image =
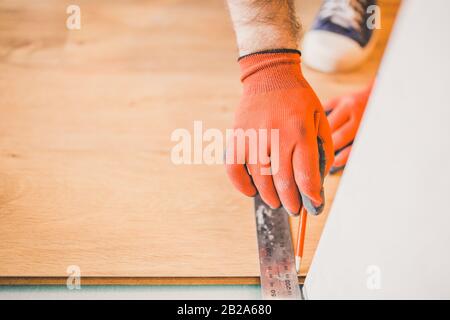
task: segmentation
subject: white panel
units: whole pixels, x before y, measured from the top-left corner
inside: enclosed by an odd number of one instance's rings
[[[450,101],[450,0],[405,0],[402,7],[381,68],[375,90],[372,96],[349,164],[344,175],[310,272],[306,282],[306,291],[309,299],[328,298],[414,298],[450,298]]]

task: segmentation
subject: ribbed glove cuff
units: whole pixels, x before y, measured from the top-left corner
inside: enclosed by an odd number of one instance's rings
[[[281,50],[267,51],[250,54],[239,59],[239,63],[241,70],[241,81],[244,86],[244,91],[248,93],[258,93],[276,90],[294,88],[300,86],[308,86],[302,75],[300,64],[300,52],[293,50],[285,51]]]

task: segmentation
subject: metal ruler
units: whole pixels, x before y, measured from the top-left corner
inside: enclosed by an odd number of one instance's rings
[[[266,205],[258,194],[255,198],[255,211],[260,264],[262,299],[302,299],[298,281],[298,277],[295,266],[295,261],[292,241],[289,222],[287,213],[283,208],[277,209],[272,209]]]

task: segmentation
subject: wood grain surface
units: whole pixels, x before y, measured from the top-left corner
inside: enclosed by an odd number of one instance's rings
[[[258,283],[259,270],[252,200],[241,195],[231,186],[221,165],[174,165],[171,160],[171,133],[178,128],[185,128],[192,132],[194,120],[202,120],[205,128],[217,128],[223,131],[231,126],[233,111],[238,102],[241,90],[233,32],[224,1],[131,1],[81,0],[77,2],[81,9],[81,30],[67,30],[66,25],[68,1],[51,0],[21,1],[0,1],[0,284],[44,284],[65,282],[68,267],[76,264],[89,284],[127,284]],[[322,100],[363,87],[375,75],[399,2],[384,0],[382,4],[382,27],[376,51],[362,68],[347,74],[324,75],[305,68],[305,74]],[[326,218],[328,213],[309,219],[302,276],[306,274]],[[299,1],[297,7],[305,28],[311,23],[321,1]],[[335,176],[326,180],[327,212],[328,212],[340,178]]]

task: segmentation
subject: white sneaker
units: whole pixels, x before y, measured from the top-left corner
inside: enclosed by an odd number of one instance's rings
[[[329,73],[333,72],[346,71],[353,69],[360,65],[366,59],[373,49],[376,41],[374,29],[368,26],[368,19],[373,14],[370,7],[376,5],[377,0],[324,0],[320,10],[312,27],[304,36],[302,53],[302,60],[307,66],[320,71]]]

